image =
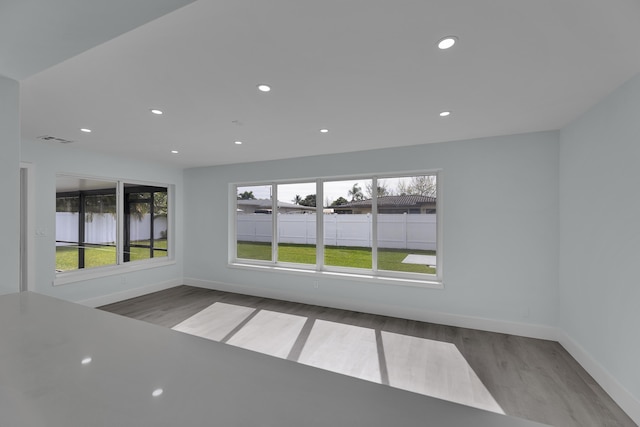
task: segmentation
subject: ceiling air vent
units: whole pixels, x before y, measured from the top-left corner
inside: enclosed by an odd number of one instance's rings
[[[64,139],[48,135],[43,135],[45,136],[40,136],[37,138],[43,140],[47,141],[51,141],[61,143],[71,143],[75,141],[73,141]]]

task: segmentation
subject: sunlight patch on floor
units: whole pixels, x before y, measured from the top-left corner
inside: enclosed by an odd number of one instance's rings
[[[286,358],[290,352],[298,337],[305,323],[307,318],[305,317],[265,310],[261,310],[243,327],[227,341],[228,344],[259,352],[281,358]]]
[[[372,329],[322,320],[316,320],[297,362],[379,383],[381,379],[376,341],[375,331]]]
[[[208,307],[180,323],[172,328],[177,331],[183,332],[217,341],[221,340],[256,310],[255,308],[247,307],[217,302]]]
[[[240,347],[280,358],[290,357],[300,363],[358,378],[454,402],[502,414],[504,412],[462,354],[454,344],[336,322],[224,303],[216,302],[172,328],[179,331]]]
[[[472,368],[454,344],[382,331],[381,333],[389,380],[389,385],[414,392],[502,414],[505,413],[478,377]]]

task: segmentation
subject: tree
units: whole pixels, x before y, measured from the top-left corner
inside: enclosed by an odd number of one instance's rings
[[[352,188],[348,191],[348,196],[350,196],[352,202],[355,201],[363,200],[364,198],[361,187],[358,186],[358,183],[355,183]]]
[[[241,200],[243,200],[256,199],[253,193],[253,191],[244,191],[244,192],[239,194],[237,198]]]
[[[151,204],[149,201],[150,197],[153,204],[153,209],[154,217],[166,217],[168,213],[168,195],[167,191],[149,191],[141,190],[138,192],[133,192],[128,195],[127,200],[129,204],[128,210],[129,208],[128,214],[140,220],[146,215],[151,212]]]
[[[299,202],[299,205],[312,207],[316,207],[316,195],[314,194],[310,195],[307,195],[304,199]]]
[[[397,192],[402,195],[419,195],[431,197],[436,197],[436,177],[427,175],[425,176],[416,176],[412,177],[409,183],[402,181],[397,185]]]
[[[299,205],[301,204],[299,203],[303,200],[301,196],[299,195],[295,195],[294,199],[292,201],[294,204]]]
[[[410,194],[410,190],[409,185],[406,181],[402,180],[403,181],[399,181],[397,185],[396,190],[397,195],[404,196]]]
[[[330,206],[338,206],[343,205],[349,203],[348,200],[343,197],[339,197],[339,198],[332,202]]]
[[[392,191],[389,189],[388,184],[381,180],[378,181],[376,196],[380,197],[392,195]],[[368,182],[365,186],[365,191],[368,199],[371,199],[373,196],[373,182]]]
[[[94,214],[104,214],[108,213],[115,217],[116,215],[116,194],[98,194],[84,195],[82,198],[77,195],[58,197],[56,199],[56,212],[71,212],[78,213],[80,209],[80,201],[83,200],[83,204],[85,220],[91,222]]]

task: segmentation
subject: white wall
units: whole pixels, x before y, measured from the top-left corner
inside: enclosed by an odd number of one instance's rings
[[[562,131],[560,149],[560,306],[559,326],[570,338],[570,344],[586,356],[581,362],[613,376],[613,382],[617,382],[632,395],[625,408],[636,421],[640,420],[640,245],[640,76],[639,74]],[[608,390],[624,406],[624,392],[612,383]],[[599,381],[607,382],[605,374]]]
[[[0,157],[0,191],[3,201],[0,211],[0,234],[3,243],[0,247],[0,270],[2,274],[0,282],[0,294],[19,291],[19,226],[19,205],[20,195],[19,191],[20,133],[19,110],[19,82],[0,76],[0,146],[2,150]]]
[[[35,141],[23,140],[21,148],[22,161],[32,163],[35,174],[35,265],[35,289],[30,289],[37,292],[72,301],[82,301],[109,302],[109,296],[115,295],[114,299],[122,299],[148,290],[181,284],[183,273],[183,231],[182,227],[183,197],[182,170],[158,164],[141,162],[89,152],[71,144],[67,145],[43,141]],[[135,181],[144,181],[175,185],[176,190],[175,233],[176,263],[173,265],[137,271],[124,272],[116,275],[56,286],[52,285],[55,275],[55,186],[57,173],[73,174],[99,178],[120,178]]]
[[[185,171],[185,238],[185,278],[197,279],[186,282],[212,287],[224,285],[240,292],[278,296],[282,298],[438,321],[428,313],[436,313],[552,327],[557,321],[558,223],[558,132],[538,133],[344,154],[191,169]],[[321,279],[317,289],[313,287],[312,278],[296,275],[239,270],[227,267],[228,185],[232,182],[253,181],[353,174],[430,170],[441,167],[442,192],[439,196],[444,222],[444,291],[340,279]],[[488,328],[486,322],[477,327]]]

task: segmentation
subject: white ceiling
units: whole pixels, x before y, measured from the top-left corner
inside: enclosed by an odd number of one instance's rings
[[[195,0],[81,0],[0,0],[0,75],[19,80],[24,79],[63,60],[75,55],[194,1]]]
[[[278,159],[562,128],[640,70],[640,2],[636,0],[286,0],[257,1],[235,0],[199,0],[21,81],[23,139],[47,135],[75,141],[77,147],[187,167]],[[438,50],[435,43],[445,35],[456,35],[460,42],[447,52]],[[97,29],[110,29],[124,16],[111,13]],[[74,0],[62,9],[68,19],[77,17]],[[76,37],[90,37],[96,28],[88,23]],[[268,82],[274,90],[261,94],[255,85]],[[437,116],[442,109],[454,112],[447,119]],[[149,113],[151,107],[165,111],[161,117]],[[45,48],[29,45],[33,56]],[[94,130],[88,135],[79,131],[82,126]],[[173,8],[189,2],[175,0]],[[147,10],[156,7],[145,1]],[[326,126],[327,135],[318,131]]]

